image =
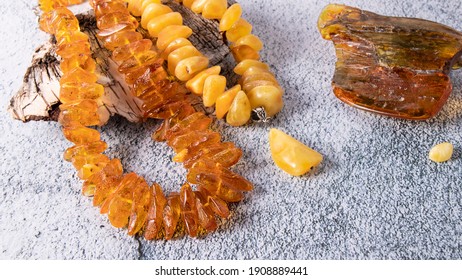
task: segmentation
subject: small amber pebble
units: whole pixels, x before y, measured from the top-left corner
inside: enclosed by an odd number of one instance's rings
[[[235,46],[231,47],[231,51],[235,60],[238,62],[249,59],[254,60],[259,60],[260,58],[259,53],[251,47],[247,45],[237,45],[239,46]]]
[[[252,34],[249,34],[238,39],[233,45],[234,46],[247,45],[249,46],[253,49],[258,52],[259,51],[263,48],[263,44],[261,40],[256,36]]]
[[[299,176],[304,174],[309,171],[313,167],[319,165],[323,158],[321,154],[310,148],[292,137],[277,129],[272,128],[269,133],[269,141],[272,158],[276,165],[289,174],[295,176]]]
[[[435,162],[441,163],[442,162],[448,161],[452,156],[453,152],[453,146],[452,144],[448,142],[444,142],[439,144],[432,147],[429,153],[429,159],[430,159]]]
[[[170,43],[169,44],[165,50],[161,53],[161,57],[164,59],[168,59],[169,54],[178,49],[185,46],[192,46],[192,44],[188,39],[184,38],[180,38],[176,39]]]
[[[249,59],[245,59],[247,60],[243,60],[239,63],[238,63],[234,69],[234,72],[239,75],[243,75],[250,67],[255,67],[260,68],[266,71],[269,71],[269,66],[265,63],[261,62],[257,60]]]
[[[252,109],[259,107],[263,107],[268,117],[271,117],[278,113],[283,107],[282,92],[280,88],[272,85],[265,86],[259,86],[255,87],[250,91],[248,92],[248,96]]]
[[[181,47],[169,54],[168,59],[168,69],[170,73],[174,74],[177,66],[179,62],[187,58],[195,56],[199,56],[203,55],[197,50],[197,48],[191,45],[186,45],[188,46]]]
[[[198,73],[203,70],[207,68],[209,63],[209,59],[207,57],[201,56],[194,56],[185,59],[179,62],[175,69],[175,76],[181,81],[187,81],[192,78]]]

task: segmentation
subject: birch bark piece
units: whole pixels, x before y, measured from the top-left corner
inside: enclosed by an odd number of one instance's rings
[[[55,52],[54,38],[52,36],[49,41],[38,48],[33,56],[32,61],[25,74],[22,86],[16,94],[11,98],[8,110],[13,118],[24,122],[41,120],[46,121],[57,121],[59,114],[59,80],[62,74],[59,66],[60,58]],[[122,75],[118,74],[116,63],[112,60],[110,51],[106,50],[96,36],[97,28],[93,12],[77,15],[81,28],[89,37],[94,58],[97,64],[97,71],[100,77],[98,81],[105,87],[105,93],[99,106],[99,111],[104,123],[114,114],[120,115],[132,122],[138,122],[143,120],[140,109],[141,101],[131,95]],[[173,10],[182,14],[185,25],[189,26],[194,32],[190,39],[194,46],[210,59],[210,65],[220,65],[222,69],[222,74],[226,76],[229,86],[233,85],[237,80],[237,76],[232,72],[235,64],[226,42],[218,29],[218,21],[208,20],[188,9],[175,1],[163,1]],[[150,36],[141,26],[139,30],[145,38]],[[229,6],[236,2],[228,1]],[[210,113],[210,109],[205,110]]]

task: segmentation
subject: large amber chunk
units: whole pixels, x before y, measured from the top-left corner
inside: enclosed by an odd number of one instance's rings
[[[332,40],[336,48],[337,62],[332,84],[335,95],[343,101],[353,106],[366,110],[394,117],[409,119],[427,119],[437,114],[444,104],[452,90],[452,86],[449,76],[450,69],[459,68],[462,51],[462,33],[443,25],[425,20],[412,18],[387,17],[347,6],[331,4],[324,8],[318,20],[318,27],[324,39]]]

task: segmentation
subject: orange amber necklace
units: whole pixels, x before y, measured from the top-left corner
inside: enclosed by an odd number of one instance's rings
[[[187,96],[176,82],[171,82],[161,66],[163,61],[151,47],[151,43],[136,32],[137,22],[127,11],[123,2],[98,0],[90,1],[98,19],[97,23],[105,46],[113,51],[113,59],[119,62],[118,71],[123,75],[133,94],[143,101],[142,106],[146,116],[165,120],[156,134],[157,139],[166,140],[176,153],[175,160],[183,163],[188,172],[187,181],[181,188],[179,193],[174,192],[165,197],[160,186],[155,182],[151,188],[143,178],[134,173],[124,174],[120,159],[110,159],[103,153],[107,146],[101,139],[98,131],[88,127],[101,124],[98,109],[104,89],[96,82],[95,63],[92,57],[87,35],[80,31],[78,20],[64,5],[83,2],[79,0],[39,0],[43,13],[40,22],[41,29],[56,36],[57,52],[62,57],[61,66],[63,75],[60,81],[61,114],[59,120],[62,125],[65,137],[76,145],[66,150],[64,156],[78,171],[79,178],[83,180],[83,194],[94,197],[93,204],[101,207],[101,214],[107,214],[112,225],[116,227],[128,227],[128,233],[132,235],[142,232],[146,239],[164,238],[169,239],[186,231],[192,238],[203,232],[211,232],[217,228],[216,215],[226,219],[229,215],[228,203],[243,200],[243,192],[253,189],[251,182],[227,169],[238,161],[242,152],[231,143],[221,142],[219,134],[208,129],[211,119],[193,108]],[[194,192],[189,183],[197,185]]]
[[[153,38],[157,38],[157,48],[167,60],[169,72],[181,81],[185,82],[188,89],[195,94],[202,96],[204,105],[208,107],[215,106],[216,116],[220,119],[226,116],[227,123],[234,126],[245,125],[250,120],[252,110],[257,113],[259,119],[264,120],[275,115],[282,109],[283,103],[282,97],[283,91],[267,64],[260,61],[259,51],[263,48],[263,44],[259,38],[251,33],[253,28],[245,19],[241,18],[242,12],[241,6],[237,3],[228,7],[227,0],[180,0],[184,6],[207,19],[214,19],[219,21],[218,27],[227,41],[232,43],[230,47],[232,54],[238,63],[234,70],[236,74],[241,75],[239,83],[226,91],[226,77],[219,75],[221,69],[218,65],[208,68],[209,60],[197,50],[187,38],[193,33],[189,27],[183,25],[183,19],[180,13],[172,11],[170,7],[162,4],[160,0],[126,0],[128,8],[132,15],[141,17],[141,24]]]

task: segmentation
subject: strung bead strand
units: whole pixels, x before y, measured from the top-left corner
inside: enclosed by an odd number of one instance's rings
[[[57,42],[57,53],[62,57],[61,66],[63,73],[60,83],[61,114],[59,118],[65,137],[76,145],[66,150],[64,158],[72,163],[77,170],[79,178],[83,180],[83,194],[93,197],[93,205],[101,207],[101,214],[107,214],[112,225],[116,227],[128,227],[128,234],[132,235],[143,232],[146,239],[164,238],[169,239],[184,230],[192,237],[196,236],[201,232],[211,232],[217,228],[216,215],[226,219],[229,215],[228,202],[236,202],[242,200],[244,191],[252,190],[251,183],[227,169],[238,161],[242,152],[231,143],[221,143],[219,134],[208,129],[211,119],[195,111],[176,83],[171,83],[162,67],[162,61],[155,52],[150,50],[150,46],[135,30],[138,23],[128,14],[117,8],[126,6],[120,1],[90,1],[98,18],[98,27],[102,29],[101,35],[106,47],[113,50],[113,58],[120,62],[118,70],[123,74],[133,93],[139,92],[147,113],[166,120],[156,134],[157,138],[165,140],[177,153],[175,161],[182,162],[188,170],[187,181],[197,185],[197,190],[193,191],[189,183],[185,183],[178,192],[173,192],[166,197],[157,183],[150,187],[143,178],[134,173],[124,174],[120,159],[110,159],[102,153],[106,150],[107,144],[101,140],[99,131],[88,127],[101,124],[98,106],[104,90],[102,86],[96,83],[95,63],[92,57],[87,35],[80,31],[79,24],[74,15],[58,1],[42,0],[39,3],[44,12],[40,21],[40,27],[45,31],[55,35]]]
[[[181,81],[186,83],[186,87],[193,93],[202,96],[204,105],[208,107],[215,106],[217,119],[225,118],[230,125],[237,126],[246,124],[250,118],[252,109],[263,108],[265,112],[264,118],[273,116],[281,110],[283,105],[282,95],[283,91],[267,64],[260,61],[259,51],[263,48],[263,44],[259,38],[251,33],[252,29],[251,24],[241,17],[242,11],[240,4],[234,4],[227,8],[227,0],[190,0],[178,1],[188,8],[208,19],[219,20],[219,29],[231,44],[230,49],[235,59],[238,63],[233,72],[241,76],[238,84],[226,91],[226,77],[219,74],[221,70],[219,66],[209,67],[209,60],[196,49],[188,39],[192,32],[190,28],[183,25],[183,19],[180,13],[174,12],[166,5],[162,4],[160,0],[127,0],[128,8],[132,15],[141,17],[141,24],[153,38],[157,38],[156,45],[163,57],[167,59],[169,72]]]

